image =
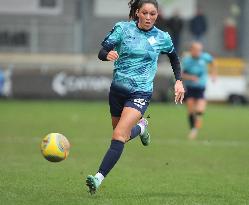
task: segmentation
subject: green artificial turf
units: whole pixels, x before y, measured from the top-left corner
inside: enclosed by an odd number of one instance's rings
[[[153,140],[149,147],[143,147],[138,138],[127,143],[120,161],[104,181],[96,195],[92,196],[88,194],[85,184],[85,177],[89,174],[95,174],[104,154],[109,146],[112,132],[109,110],[107,102],[96,103],[75,101],[13,101],[1,100],[0,106],[0,204],[7,205],[55,204],[108,205],[146,205],[163,204],[196,205],[249,204],[249,107],[234,107],[222,105],[209,105],[204,118],[204,126],[195,142],[187,140],[188,128],[185,106],[177,105],[151,103],[147,113],[151,115],[149,129]],[[72,145],[68,159],[59,163],[52,163],[45,160],[40,153],[40,143],[43,137],[50,132],[60,132],[68,138]]]

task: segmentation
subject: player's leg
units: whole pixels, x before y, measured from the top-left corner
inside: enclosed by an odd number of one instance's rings
[[[196,122],[196,102],[195,98],[194,98],[191,97],[187,98],[186,102],[188,113],[188,119],[190,128],[190,132],[188,136],[190,140],[191,139],[195,139],[197,135],[198,130],[197,130],[195,126]]]
[[[140,92],[132,94],[132,95],[129,100],[126,101],[125,106],[126,107],[134,108],[134,109],[138,110],[141,114],[143,116],[149,105],[149,104],[151,97],[151,93],[143,93]],[[134,138],[138,135],[139,135],[142,143],[144,146],[148,146],[149,145],[151,140],[150,135],[148,131],[148,123],[147,119],[143,118],[141,119],[140,119],[138,123],[131,131],[131,136],[129,140],[135,139]]]
[[[141,118],[142,116],[141,112],[136,109],[129,107],[124,107],[121,117],[117,125],[114,130],[112,140],[118,140],[124,142],[124,143],[128,141],[130,138],[131,131],[132,129],[137,123]]]
[[[115,129],[120,119],[120,117],[111,116],[113,117],[111,117],[112,119],[112,123],[113,131]]]
[[[207,104],[205,99],[198,99],[196,102],[196,117],[195,126],[198,130],[199,129],[201,128],[203,123],[202,124],[203,119],[203,115],[205,111],[206,107],[206,103]]]
[[[115,165],[116,163],[119,159],[123,151],[124,145],[130,138],[131,130],[133,127],[139,120],[142,116],[141,112],[133,108],[128,107],[124,107],[122,114],[113,132],[113,134],[111,144],[105,155],[99,168],[99,170],[95,176],[89,175],[87,178],[86,182],[88,187],[91,194],[95,193],[96,190],[99,186],[103,180]]]
[[[150,142],[150,136],[148,130],[148,124],[149,124],[147,119],[143,118],[141,119],[140,119],[138,123],[132,128],[130,138],[129,140],[131,140],[137,137],[138,136],[140,136],[141,141],[144,146],[148,146]]]
[[[188,114],[188,120],[190,128],[191,129],[193,129],[195,124],[195,107],[196,103],[194,98],[188,98],[186,101],[187,108]]]
[[[132,94],[127,93],[127,91],[120,87],[113,84],[111,87],[109,95],[109,100],[110,110],[112,117],[112,125],[114,130],[120,119],[120,117],[124,107],[130,107],[136,109],[141,112],[143,116],[149,104],[152,94],[153,93],[136,92]],[[140,136],[143,145],[147,146],[150,142],[150,136],[148,132],[148,121],[142,117],[131,130],[130,141],[138,136]]]
[[[144,134],[147,130],[148,125],[148,121],[144,118],[143,118],[139,120],[136,125],[132,128],[130,138],[129,140],[131,140],[135,138],[140,135],[144,135]],[[120,117],[112,117],[112,124],[113,130],[115,129],[120,119]]]
[[[196,93],[194,89],[190,87],[187,86],[186,88],[186,92],[185,97],[187,108],[188,116],[188,120],[190,128],[191,129],[195,128],[194,127],[195,121],[195,98],[196,100],[195,95]]]
[[[89,190],[90,193],[93,194],[95,193],[97,188],[98,188],[102,181],[103,181],[104,177],[101,173],[98,172],[95,176],[91,175],[88,175],[86,181],[86,185],[88,186]],[[118,116],[114,116],[110,117],[112,118],[112,124],[113,130],[115,129],[120,119],[120,117]],[[113,113],[112,109],[111,112],[112,113]],[[116,112],[117,113],[118,113],[117,109]],[[118,115],[120,114],[115,114]]]
[[[115,129],[120,119],[121,114],[124,106],[125,100],[124,96],[118,94],[122,93],[122,90],[118,92],[117,92],[114,87],[114,92],[111,88],[111,91],[109,95],[109,100],[110,110],[112,117],[112,124],[113,130]],[[131,133],[130,139],[133,139],[141,134],[145,128],[144,127],[144,123],[141,123],[140,121],[132,128]],[[148,124],[147,122],[146,126]]]

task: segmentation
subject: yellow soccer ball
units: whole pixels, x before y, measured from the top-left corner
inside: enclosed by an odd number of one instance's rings
[[[67,158],[69,154],[70,144],[67,138],[63,135],[59,133],[51,133],[49,134],[43,138],[41,145],[41,152],[45,159],[46,159],[51,162],[59,162],[66,159]]]

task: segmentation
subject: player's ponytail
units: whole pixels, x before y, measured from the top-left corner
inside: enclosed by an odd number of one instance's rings
[[[138,8],[138,4],[140,0],[130,0],[129,4],[128,2],[129,9],[130,7],[129,19],[133,20],[137,20],[138,16],[137,18],[136,12]]]
[[[136,20],[134,21],[138,20],[138,18],[136,14],[136,11],[140,9],[143,5],[143,4],[147,3],[151,3],[152,4],[158,9],[158,4],[157,0],[130,0],[128,4],[129,8],[130,8],[129,19],[132,20]]]

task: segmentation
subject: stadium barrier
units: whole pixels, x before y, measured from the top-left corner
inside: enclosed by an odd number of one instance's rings
[[[108,97],[108,93],[112,78],[112,73],[113,67],[112,63],[98,61],[96,55],[88,56],[79,55],[55,54],[16,54],[0,53],[0,95],[9,98],[50,99],[73,99],[96,100],[106,100]],[[219,76],[217,83],[209,82],[206,94],[207,99],[213,101],[225,101],[229,100],[231,96],[238,96],[245,101],[248,97],[247,79],[244,74],[245,70],[245,62],[240,59],[234,58],[218,58],[216,62],[217,64]],[[158,101],[172,101],[174,96],[173,87],[174,79],[172,75],[172,70],[168,62],[160,62],[154,86],[153,100]]]
[[[81,73],[73,71],[67,70],[56,70],[44,72],[41,72],[41,70],[22,70],[20,71],[14,69],[9,77],[10,93],[7,95],[14,98],[45,99],[73,99],[96,100],[106,100],[108,97],[108,93],[112,79],[112,75],[104,73],[91,74]],[[169,88],[171,82],[170,78],[163,76],[157,76],[155,82],[155,86],[154,91],[153,100],[158,101],[166,101],[170,99],[172,95]]]

